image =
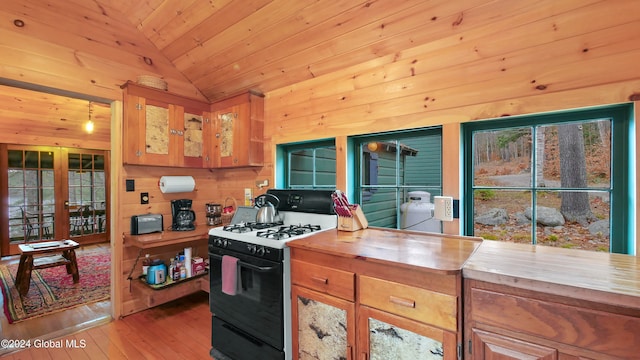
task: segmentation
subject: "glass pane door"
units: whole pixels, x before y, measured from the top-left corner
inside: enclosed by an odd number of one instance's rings
[[[105,159],[104,155],[91,152],[70,152],[67,157],[68,163],[68,169],[67,173],[68,187],[69,232],[69,236],[74,239],[80,237],[106,233],[106,193],[105,170]]]
[[[108,153],[104,151],[32,146],[0,144],[0,194],[8,199],[6,203],[0,203],[0,214],[8,220],[0,224],[1,256],[14,255],[19,253],[18,245],[26,242],[43,241],[54,239],[72,239],[82,244],[94,243],[108,241],[107,194],[108,175],[105,165]]]
[[[55,163],[53,151],[23,150],[8,150],[8,188],[9,238],[10,242],[27,242],[53,238],[55,231],[55,184],[54,169]]]

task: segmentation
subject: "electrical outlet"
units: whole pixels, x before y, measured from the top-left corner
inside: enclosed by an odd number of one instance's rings
[[[453,198],[449,196],[434,196],[434,218],[443,221],[453,221]]]
[[[247,206],[252,206],[253,198],[253,193],[251,188],[245,188],[244,191],[244,205]]]

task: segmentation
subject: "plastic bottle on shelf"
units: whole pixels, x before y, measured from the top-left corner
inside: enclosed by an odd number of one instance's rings
[[[142,262],[142,274],[146,276],[148,271],[149,265],[150,267],[151,261],[150,254],[146,254],[145,257]]]
[[[168,278],[173,280],[174,279],[174,275],[176,270],[176,264],[174,259],[172,257],[170,260],[169,273],[169,274]]]
[[[180,269],[181,267],[179,262],[175,260],[174,261],[174,273],[173,271],[172,277],[173,281],[178,281],[180,278]]]

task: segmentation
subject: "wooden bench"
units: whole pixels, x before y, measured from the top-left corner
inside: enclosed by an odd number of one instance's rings
[[[74,283],[79,283],[79,276],[76,258],[75,251],[79,246],[77,242],[70,240],[63,240],[59,241],[53,241],[29,243],[19,245],[19,249],[21,253],[19,265],[16,276],[16,288],[21,296],[26,295],[30,286],[31,274],[32,270],[41,269],[65,265],[68,274],[72,275]],[[33,255],[45,255],[35,257]]]

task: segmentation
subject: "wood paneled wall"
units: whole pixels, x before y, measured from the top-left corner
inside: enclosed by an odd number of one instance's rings
[[[85,132],[84,125],[89,119],[89,101],[0,85],[0,142],[11,144],[36,145],[105,150],[109,150],[111,146],[110,138],[111,132],[111,113],[110,104],[91,102],[91,119],[95,125],[93,133],[89,134]]]
[[[443,181],[445,194],[459,197],[460,170],[460,124],[470,121],[513,116],[640,100],[640,42],[636,40],[640,29],[640,14],[634,1],[542,1],[501,1],[469,8],[449,22],[434,22],[429,31],[423,26],[413,26],[409,19],[399,19],[395,26],[408,29],[398,40],[415,42],[415,47],[318,77],[266,93],[266,136],[275,144],[338,137],[339,145],[345,143],[343,136],[443,125]],[[346,177],[338,168],[338,188],[347,189]],[[459,225],[455,222],[445,226],[445,232],[459,234]],[[339,159],[338,164],[346,164],[346,159]],[[339,156],[346,156],[345,152],[338,152]]]

